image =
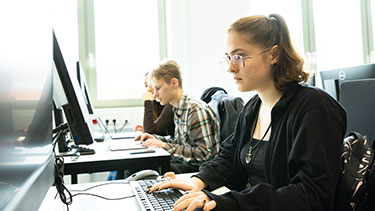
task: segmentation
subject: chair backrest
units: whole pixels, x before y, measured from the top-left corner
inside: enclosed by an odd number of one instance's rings
[[[366,134],[371,143],[373,143],[375,136],[375,79],[365,79],[359,80],[347,81],[342,83],[340,91],[340,102],[347,111],[347,131],[346,136],[348,136],[351,131],[356,131],[362,134]]]
[[[239,114],[242,110],[244,106],[243,100],[239,97],[234,97],[227,94],[221,91],[217,91],[213,96],[212,94],[211,101],[207,104],[210,106],[217,116],[220,122],[220,135],[221,141],[225,140],[228,136],[234,132],[235,124],[236,126],[238,116]]]
[[[216,92],[221,91],[225,93],[226,94],[227,94],[226,90],[224,88],[220,87],[209,87],[211,88],[207,88],[202,94],[200,98],[202,100],[208,104],[211,100],[211,98]]]
[[[336,196],[334,206],[336,211],[367,211],[371,205],[366,197],[374,190],[373,183],[374,178],[372,173],[374,164],[374,152],[372,147],[366,137],[356,132],[354,132],[344,139],[341,158],[342,162],[341,171],[336,191]]]

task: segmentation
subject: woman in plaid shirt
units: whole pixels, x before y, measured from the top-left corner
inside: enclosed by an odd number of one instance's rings
[[[139,140],[143,142],[143,146],[149,147],[154,146],[163,148],[169,152],[172,157],[171,166],[171,170],[178,173],[194,172],[198,170],[200,164],[211,159],[219,152],[220,144],[220,129],[219,122],[213,111],[209,107],[206,103],[198,99],[194,99],[186,95],[183,91],[182,86],[182,82],[179,65],[174,61],[170,60],[162,64],[157,68],[151,72],[151,78],[154,88],[154,96],[159,100],[161,105],[171,104],[173,106],[175,129],[174,137],[171,138],[157,135],[153,135],[145,133],[139,136],[134,140]]]

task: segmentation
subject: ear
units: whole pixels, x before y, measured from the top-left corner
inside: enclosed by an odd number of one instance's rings
[[[174,88],[178,88],[179,87],[179,83],[178,79],[174,78],[173,79],[172,77],[171,82]]]
[[[279,47],[278,45],[274,45],[270,50],[271,54],[271,65],[273,65],[279,62]]]

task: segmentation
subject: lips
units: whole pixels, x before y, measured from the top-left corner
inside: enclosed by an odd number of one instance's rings
[[[233,79],[237,82],[243,79],[236,77]]]

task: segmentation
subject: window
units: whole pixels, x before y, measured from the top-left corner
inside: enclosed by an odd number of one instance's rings
[[[372,26],[371,24],[370,42],[370,63],[374,63],[375,61],[375,28],[375,0],[371,0],[370,5],[371,11],[370,9],[371,13],[370,19],[371,21]]]
[[[53,22],[53,26],[54,30],[59,42],[60,47],[62,51],[66,65],[67,65],[69,70],[73,71],[75,67],[75,64],[79,57],[78,52],[78,34],[77,11],[77,3],[73,1],[53,0],[52,3]]]
[[[363,64],[363,56],[361,18],[360,1],[340,0],[325,1],[323,0],[313,1],[313,5],[315,28],[316,50],[316,58],[318,70],[334,69],[340,67],[348,67]]]
[[[303,56],[303,41],[302,26],[301,5],[300,1],[290,0],[281,1],[275,0],[265,0],[261,1],[250,1],[250,10],[252,15],[255,15],[259,14],[267,16],[272,13],[276,13],[281,15],[285,20],[287,24],[293,44],[297,51]]]
[[[161,55],[160,50],[162,46],[159,45],[159,1],[138,0],[136,1],[108,0],[104,1],[98,0],[91,1],[92,12],[87,12],[87,5],[83,6],[81,11],[86,12],[87,19],[93,19],[92,24],[91,31],[86,32],[86,50],[85,54],[86,64],[86,71],[90,71],[87,75],[91,84],[90,89],[96,107],[124,106],[129,105],[142,105],[141,97],[144,91],[144,77],[145,73],[157,67],[160,62]],[[90,20],[84,24],[90,28]]]

